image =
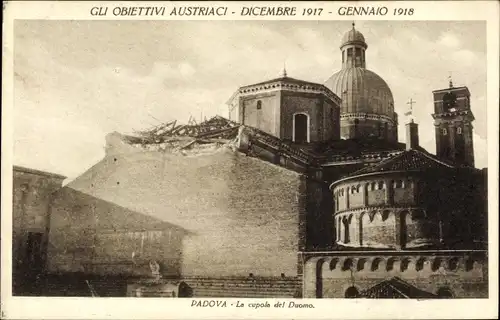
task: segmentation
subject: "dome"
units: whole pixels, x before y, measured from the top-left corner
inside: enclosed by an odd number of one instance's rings
[[[355,29],[353,23],[353,28],[346,33],[344,35],[342,39],[341,47],[346,46],[344,45],[356,43],[363,45],[366,50],[367,46],[367,45],[364,37],[362,33]]]
[[[343,69],[333,75],[326,81],[325,86],[342,99],[341,113],[363,113],[383,115],[393,118],[394,108],[394,103],[392,93],[388,85],[380,76],[373,72],[364,68],[359,67]]]
[[[375,73],[366,69],[366,54],[367,46],[364,36],[356,30],[353,23],[352,29],[347,32],[342,39],[341,52],[342,69],[334,74],[325,82],[325,86],[341,98],[341,138],[346,139],[355,139],[377,137],[386,141],[397,142],[397,115],[394,111],[394,102],[391,90],[385,81]]]

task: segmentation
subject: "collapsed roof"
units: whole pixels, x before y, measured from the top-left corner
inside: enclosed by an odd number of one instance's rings
[[[173,121],[153,127],[154,128],[136,132],[137,136],[126,136],[126,139],[133,144],[139,143],[145,145],[162,143],[176,137],[188,137],[202,139],[218,139],[231,140],[236,138],[240,124],[219,116],[214,117],[198,124],[191,120],[186,125],[177,124],[177,121]]]

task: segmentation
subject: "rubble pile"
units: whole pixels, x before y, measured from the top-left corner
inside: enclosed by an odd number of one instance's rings
[[[207,143],[211,143],[222,140],[231,140],[237,137],[239,124],[219,116],[216,116],[198,124],[192,120],[183,125],[177,124],[177,121],[173,121],[159,125],[147,130],[136,132],[136,136],[128,136],[126,137],[129,143],[146,145],[151,144],[159,144],[175,140],[182,140],[183,137],[188,138],[195,138],[192,142]]]

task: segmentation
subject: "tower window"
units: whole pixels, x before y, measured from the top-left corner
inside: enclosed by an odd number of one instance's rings
[[[257,105],[256,109],[259,110],[263,109],[262,108],[262,103],[259,99],[259,101],[257,101]]]
[[[384,186],[384,182],[380,181],[379,180],[377,187],[378,190],[383,190],[385,185]]]
[[[448,133],[446,128],[443,128],[442,130],[442,134],[444,135],[448,135],[446,134]]]
[[[355,51],[356,57],[361,57],[361,48],[356,48]]]
[[[342,61],[344,64],[345,60],[345,51],[342,51]]]
[[[462,129],[463,128],[459,127],[457,129],[457,134],[462,134]]]
[[[347,55],[348,57],[352,57],[353,53],[353,48],[348,48],[347,51]]]

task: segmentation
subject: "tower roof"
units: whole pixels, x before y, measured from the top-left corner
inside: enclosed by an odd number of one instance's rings
[[[362,33],[355,29],[355,23],[352,24],[352,29],[345,33],[342,39],[341,48],[346,45],[349,44],[357,44],[361,45],[365,48],[367,48],[367,45],[364,37]]]
[[[241,95],[255,94],[261,92],[279,90],[285,90],[302,92],[319,93],[324,95],[336,103],[340,105],[341,99],[337,95],[324,85],[317,83],[302,80],[290,77],[287,75],[282,75],[281,77],[253,84],[240,87],[232,96],[226,104],[231,104],[234,99]]]
[[[408,299],[417,298],[437,298],[434,294],[420,289],[397,277],[390,278],[392,279],[385,280],[366,290],[361,293],[361,297],[372,298],[404,298]]]
[[[374,165],[365,167],[348,175],[345,177],[334,182],[331,186],[332,187],[337,184],[346,180],[354,179],[359,176],[375,174],[380,174],[392,172],[404,172],[428,170],[436,169],[441,170],[450,170],[457,169],[457,167],[453,165],[438,159],[432,155],[423,150],[411,149],[402,152],[394,156],[380,162]]]
[[[403,152],[393,157],[381,162],[374,166],[366,167],[355,172],[351,175],[354,176],[370,173],[397,171],[410,171],[435,168],[435,169],[444,168],[454,168],[454,166],[438,159],[427,153],[415,149],[411,149]]]

